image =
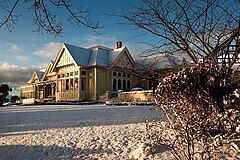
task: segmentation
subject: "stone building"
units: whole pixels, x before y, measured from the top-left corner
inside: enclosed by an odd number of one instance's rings
[[[45,70],[34,71],[30,80],[25,84],[20,87],[21,97],[23,99],[31,99],[35,101],[39,100],[60,101],[74,101],[97,100],[106,98],[120,90],[128,90],[133,87],[133,79],[132,75],[123,72],[123,70],[119,71],[116,66],[127,66],[129,67],[134,66],[134,61],[126,46],[122,46],[122,44],[119,40],[116,44],[116,49],[112,49],[102,46],[95,46],[88,49],[63,43],[54,61],[50,61]]]

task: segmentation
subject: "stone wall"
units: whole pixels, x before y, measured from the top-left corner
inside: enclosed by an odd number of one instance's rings
[[[34,104],[35,100],[34,98],[31,98],[27,99],[22,99],[22,104]]]
[[[137,91],[123,92],[119,92],[118,95],[118,99],[122,101],[128,102],[135,101],[153,101],[153,91],[151,90],[147,90],[143,91]]]

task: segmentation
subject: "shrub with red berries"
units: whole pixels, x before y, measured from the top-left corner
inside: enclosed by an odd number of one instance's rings
[[[176,74],[173,74],[163,79],[163,82],[159,84],[155,92],[156,102],[159,106],[162,113],[164,113],[166,120],[167,128],[174,136],[166,138],[166,136],[162,136],[162,131],[166,130],[166,128],[157,134],[157,136],[161,136],[161,143],[172,147],[174,153],[187,151],[187,155],[191,157],[190,159],[194,157],[195,151],[197,153],[196,144],[202,144],[202,155],[206,153],[210,153],[209,148],[213,143],[212,139],[219,136],[227,138],[232,138],[239,134],[240,120],[239,118],[240,114],[240,103],[239,92],[237,83],[233,81],[232,71],[226,67],[222,66],[204,63],[200,63],[183,69]],[[180,150],[179,146],[182,147]]]

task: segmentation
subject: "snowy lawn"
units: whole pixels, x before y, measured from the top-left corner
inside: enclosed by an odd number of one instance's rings
[[[0,108],[0,159],[127,159],[131,158],[131,152],[137,148],[140,144],[147,143],[144,121],[153,119],[159,117],[159,113],[149,110],[150,106],[116,106],[94,105],[88,105],[84,106],[80,105],[47,105],[39,106],[21,106]],[[139,155],[153,159],[152,155],[145,154],[147,155]]]
[[[30,131],[46,129],[51,128],[59,128],[78,127],[89,126],[112,125],[124,124],[137,123],[141,123],[148,119],[149,120],[158,117],[159,113],[149,110],[150,106],[116,106],[94,105],[44,105],[40,106],[36,105],[34,106],[24,106],[8,107],[0,108],[0,135],[7,134],[15,132]]]

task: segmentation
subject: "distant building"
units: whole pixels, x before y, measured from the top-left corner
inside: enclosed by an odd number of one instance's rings
[[[240,30],[239,25],[236,29],[232,30],[232,32],[223,37],[221,41],[219,43],[218,47],[212,51],[212,54],[210,54],[204,57],[201,61],[208,61],[212,59],[216,59],[215,60],[219,65],[228,67],[232,69],[234,73],[234,80],[240,82]]]
[[[162,53],[154,55],[145,57],[140,57],[140,58],[136,60],[136,65],[138,66],[139,70],[142,70],[147,77],[146,78],[138,79],[140,82],[135,82],[133,83],[138,83],[138,87],[140,87],[146,90],[151,89],[149,90],[153,89],[153,87],[154,83],[158,84],[164,77],[177,70],[179,66],[183,63],[184,58],[174,56],[167,53]]]
[[[15,86],[10,86],[11,90],[9,93],[10,96],[16,96],[20,97],[20,86],[13,85]]]
[[[116,66],[126,65],[129,67],[134,66],[134,61],[126,46],[122,46],[122,44],[119,40],[116,45],[116,50],[101,46],[96,46],[89,48],[85,48],[74,46],[69,44],[63,43],[54,61],[50,61],[45,70],[34,71],[30,80],[26,84],[22,85],[20,93],[22,99],[46,100],[61,101],[75,101],[94,100],[98,100],[118,91],[119,90],[128,90],[132,88],[133,84],[133,76],[128,74],[127,72],[119,71]]]

